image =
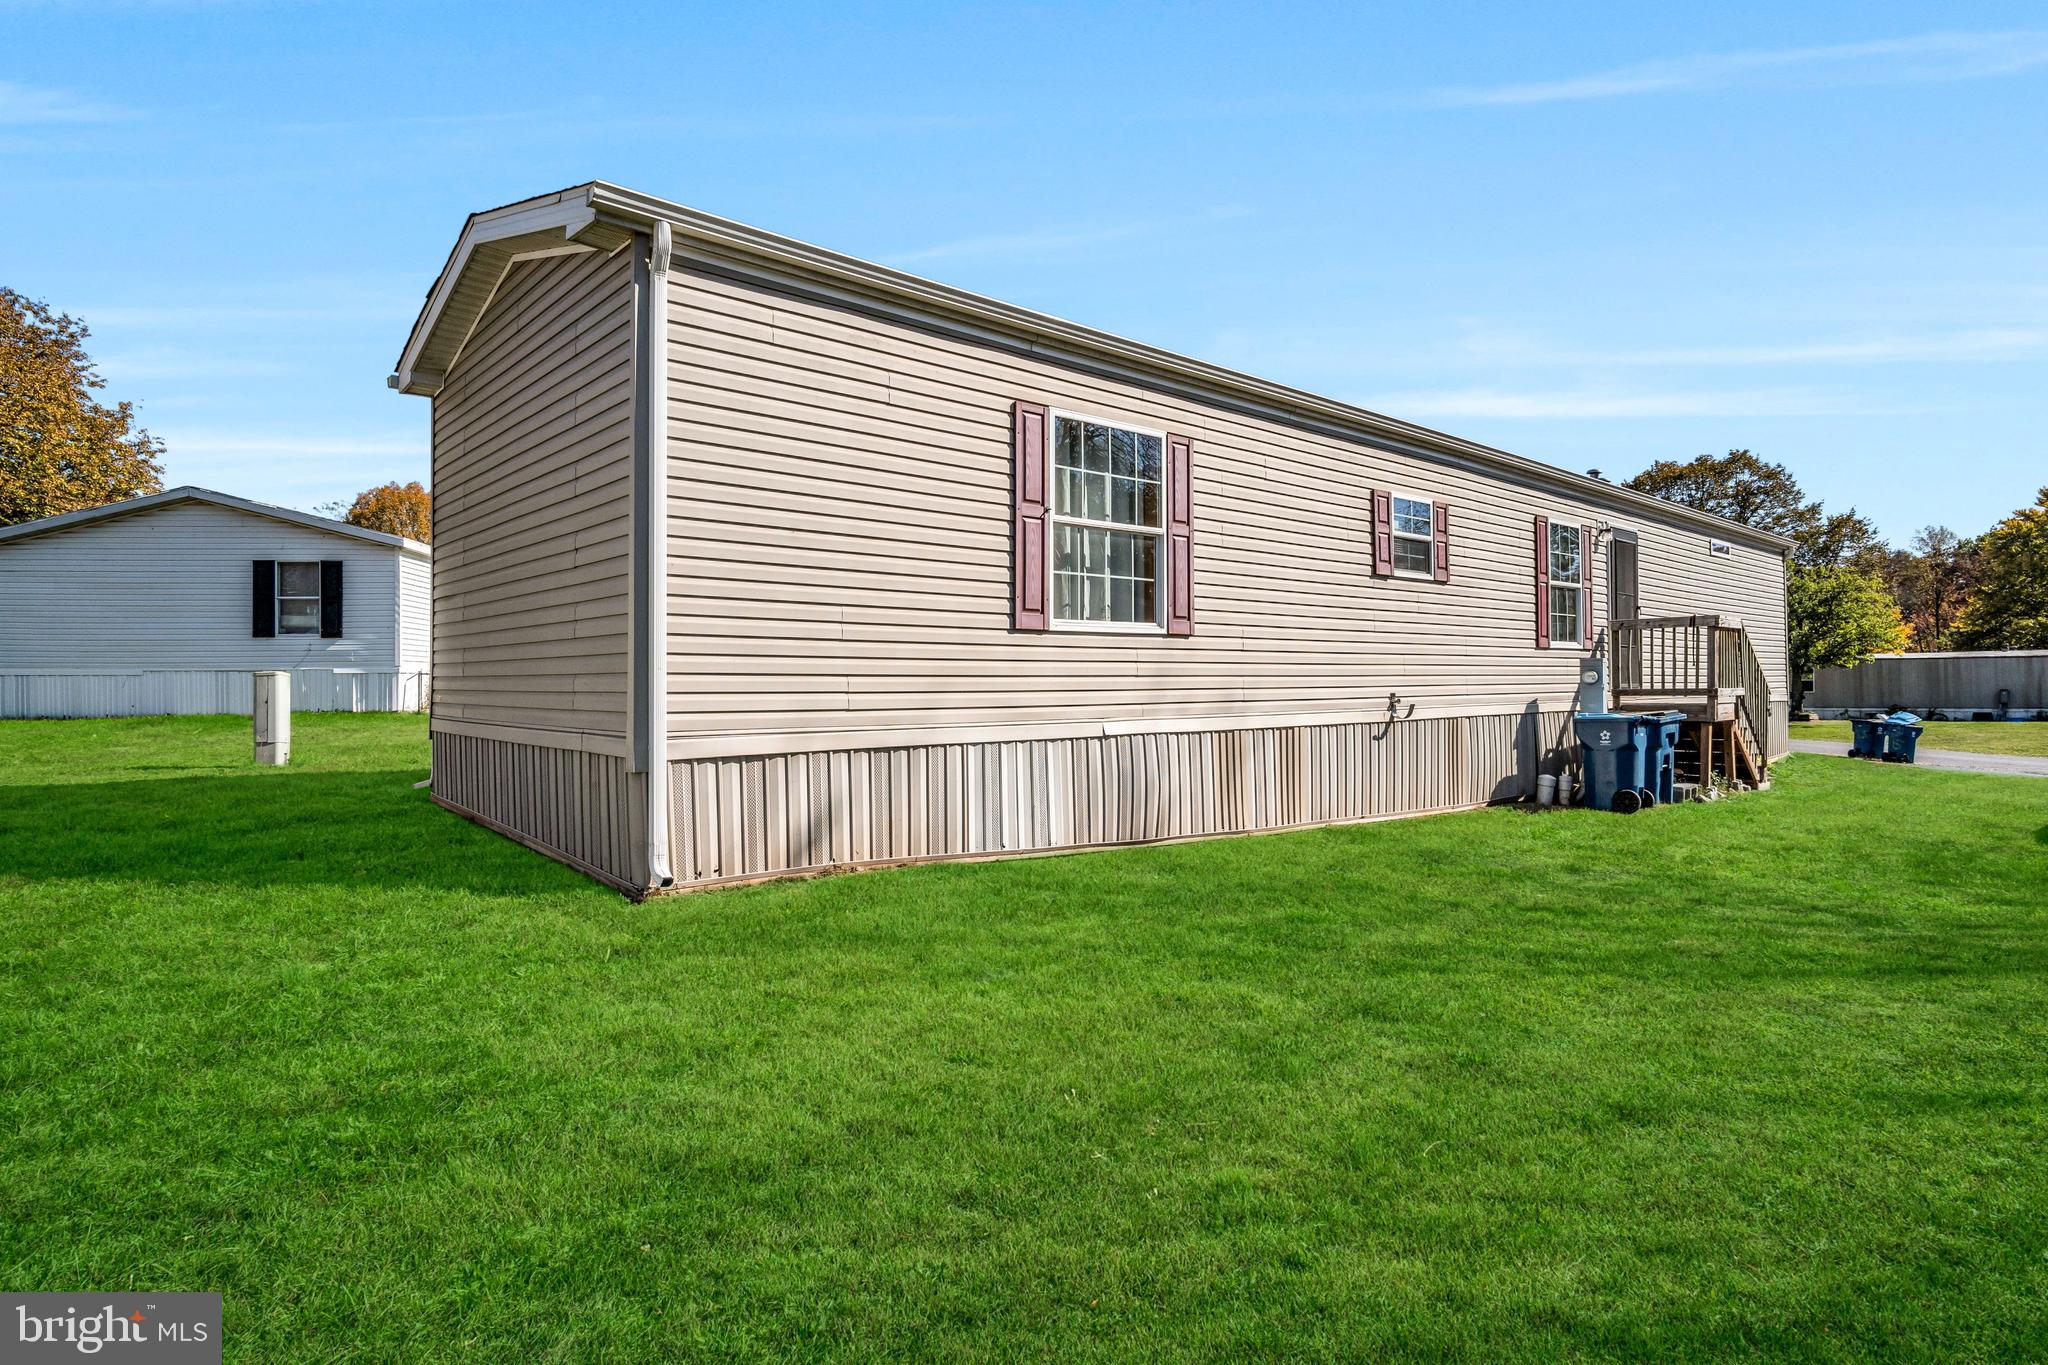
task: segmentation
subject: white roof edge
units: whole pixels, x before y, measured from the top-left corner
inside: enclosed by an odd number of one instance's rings
[[[1611,505],[1639,510],[1780,552],[1793,548],[1795,540],[1513,453],[1169,351],[819,247],[603,181],[594,182],[472,215],[411,332],[394,386],[405,390],[411,379],[405,367],[429,335],[470,251],[483,241],[534,229],[533,216],[574,211],[645,225],[665,220],[680,240],[688,239],[841,283],[858,291],[903,300],[920,309],[967,320],[1000,332],[1049,343],[1060,350],[1106,359],[1211,392],[1218,392],[1443,456],[1460,458]]]
[[[591,203],[591,184],[557,191],[470,215],[440,274],[436,277],[417,316],[395,370],[388,380],[389,386],[402,392],[414,391],[414,367],[435,323],[458,283],[471,254],[480,246],[502,238],[555,228],[561,229],[566,239],[589,224],[595,216]]]
[[[207,503],[317,530],[363,540],[431,558],[431,547],[423,542],[322,517],[301,511],[260,502],[196,486],[186,485],[143,496],[0,528],[0,542],[61,530],[115,517],[147,511],[176,502],[193,501]]]

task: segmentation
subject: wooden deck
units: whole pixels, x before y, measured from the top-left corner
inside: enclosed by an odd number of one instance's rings
[[[1633,711],[1677,710],[1686,718],[1680,752],[1680,780],[1701,783],[1767,785],[1769,776],[1766,749],[1769,685],[1745,629],[1738,619],[1711,615],[1616,620],[1610,636],[1613,693],[1616,707]]]

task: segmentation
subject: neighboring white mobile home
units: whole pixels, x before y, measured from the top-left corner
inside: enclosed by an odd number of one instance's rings
[[[1095,846],[1464,808],[1519,797],[1574,756],[1568,722],[1584,659],[1607,654],[1624,701],[1677,700],[1750,781],[1786,743],[1785,540],[1543,464],[595,182],[472,217],[432,289],[391,384],[433,399],[436,572],[434,799],[634,893],[832,867]]]
[[[295,710],[419,710],[425,703],[430,656],[431,552],[423,543],[201,488],[182,487],[127,501],[0,529],[0,717],[67,717],[250,712],[253,670],[290,670]]]

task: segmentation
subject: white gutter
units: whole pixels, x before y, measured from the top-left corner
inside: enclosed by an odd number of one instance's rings
[[[636,541],[640,550],[639,617],[637,670],[640,674],[637,752],[645,774],[648,875],[653,888],[669,887],[674,881],[670,857],[670,776],[668,756],[667,655],[667,394],[668,280],[673,247],[671,224],[659,219],[652,224],[651,249],[641,289],[640,345],[635,401],[642,406],[635,485]]]

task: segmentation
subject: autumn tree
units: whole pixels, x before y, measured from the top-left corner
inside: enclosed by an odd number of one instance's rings
[[[1903,651],[1910,636],[1896,602],[1878,576],[1852,568],[1828,566],[1793,566],[1788,579],[1788,649],[1795,688],[1815,669],[1826,667],[1854,667],[1877,653]]]
[[[1964,649],[2048,649],[2048,488],[2043,488],[2033,506],[2019,510],[1978,539],[1979,582],[1957,620],[1953,643]]]
[[[89,331],[81,321],[0,286],[0,525],[10,525],[101,505],[161,490],[163,443],[135,425],[132,404],[104,405],[93,396],[105,386],[84,347]]]
[[[358,494],[341,519],[353,525],[431,543],[431,494],[416,480],[402,485],[391,481]]]

